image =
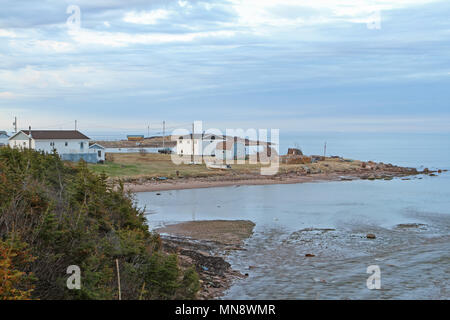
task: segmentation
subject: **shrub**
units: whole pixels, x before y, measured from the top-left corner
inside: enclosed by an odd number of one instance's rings
[[[115,259],[119,260],[122,294],[122,299],[154,299],[193,298],[198,290],[198,278],[190,271],[183,272],[179,269],[176,256],[168,255],[161,251],[161,240],[159,235],[149,231],[143,211],[136,207],[132,194],[125,191],[122,183],[110,182],[106,176],[93,174],[82,161],[78,165],[64,164],[56,154],[45,154],[30,150],[19,150],[3,147],[0,151],[0,255],[2,287],[0,298],[35,299],[117,299],[118,293]],[[81,290],[70,290],[66,288],[67,268],[70,264],[81,267]]]

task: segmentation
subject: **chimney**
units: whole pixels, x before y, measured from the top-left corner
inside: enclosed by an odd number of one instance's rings
[[[29,148],[31,151],[31,142],[32,144],[31,140],[32,142],[31,133],[31,126],[29,126]]]

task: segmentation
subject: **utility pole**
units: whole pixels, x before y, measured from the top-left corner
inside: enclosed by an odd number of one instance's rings
[[[163,121],[163,149],[165,149],[165,121]]]
[[[14,128],[14,134],[17,133],[17,117],[15,117],[14,120],[13,124]]]
[[[192,127],[192,142],[191,140],[192,146],[192,154],[191,159],[193,164],[195,163],[194,160],[194,129],[195,127],[193,122]]]
[[[324,148],[324,157],[326,157],[327,141],[326,143],[325,141]]]
[[[77,120],[75,120],[75,131],[77,131]]]
[[[31,126],[29,126],[29,148],[31,151],[32,137],[31,130]]]
[[[148,133],[147,137],[150,137],[150,127],[148,124]]]

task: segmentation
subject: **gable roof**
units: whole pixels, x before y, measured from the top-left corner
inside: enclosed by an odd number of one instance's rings
[[[93,143],[95,144],[91,144],[89,147],[91,150],[91,148],[94,149],[105,149],[103,146],[97,143]]]
[[[61,139],[68,140],[76,140],[80,139],[85,140],[90,140],[90,138],[80,132],[76,130],[22,130],[9,138],[12,139],[21,132],[29,136],[31,132],[31,137],[36,140]]]

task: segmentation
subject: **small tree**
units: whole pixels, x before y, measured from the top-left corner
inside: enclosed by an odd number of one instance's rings
[[[32,274],[20,271],[19,267],[24,267],[24,265],[33,261],[34,259],[25,248],[26,246],[24,243],[16,241],[0,241],[0,300],[29,300],[34,287],[32,283],[34,279]]]

